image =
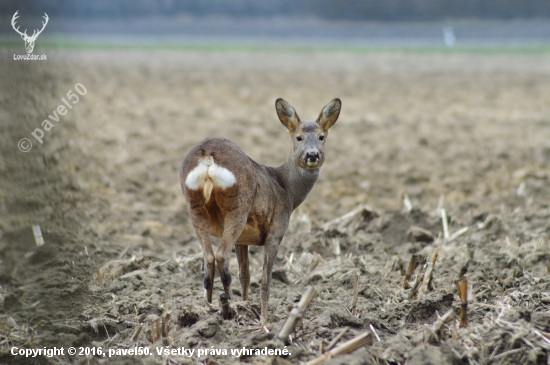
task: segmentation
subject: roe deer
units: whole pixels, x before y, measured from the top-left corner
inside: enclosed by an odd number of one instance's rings
[[[324,162],[324,146],[329,130],[338,119],[342,102],[336,98],[324,107],[316,121],[301,121],[293,107],[283,99],[277,99],[275,105],[280,122],[289,130],[292,143],[292,150],[286,162],[278,167],[268,167],[257,163],[250,158],[234,143],[227,139],[206,139],[190,150],[183,162],[180,173],[181,186],[188,205],[191,220],[204,253],[205,269],[204,286],[206,290],[206,300],[211,303],[216,261],[225,293],[232,299],[230,287],[231,277],[228,269],[230,252],[235,246],[239,267],[239,279],[242,290],[242,300],[247,301],[250,280],[248,256],[248,245],[265,246],[261,292],[261,325],[267,324],[269,291],[273,266],[280,243],[287,229],[291,214],[305,199],[315,184]],[[219,247],[214,254],[210,235],[221,239]]]

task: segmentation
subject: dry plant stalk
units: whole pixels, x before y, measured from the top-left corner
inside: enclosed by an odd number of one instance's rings
[[[137,341],[137,339],[142,329],[141,323],[138,322],[138,326],[135,331],[131,339],[132,343],[133,342]]]
[[[423,282],[425,275],[421,270],[417,275],[417,278],[412,287],[409,294],[408,299],[414,299],[418,293],[418,292],[420,288],[420,284]]]
[[[320,364],[330,359],[335,356],[340,355],[348,354],[353,352],[363,346],[368,345],[372,343],[372,337],[370,332],[366,332],[351,340],[344,343],[333,349],[329,351],[317,358],[305,363],[305,365],[315,365]]]
[[[420,297],[424,297],[430,289],[431,284],[432,286],[433,273],[435,268],[435,264],[437,260],[438,256],[438,252],[436,252],[433,257],[432,262],[428,264],[426,268],[426,272],[424,276],[423,281],[419,290]]]
[[[403,282],[403,286],[402,284],[403,289],[407,289],[408,288],[408,284],[415,269],[417,264],[417,259],[416,255],[413,255],[410,260],[408,267],[405,273],[405,276]]]
[[[401,276],[404,276],[405,274],[399,255],[396,255],[393,259],[389,269],[386,273],[384,277],[385,280],[395,268],[397,264],[398,265]]]
[[[455,314],[453,309],[448,310],[444,315],[434,322],[433,326],[432,326],[430,335],[428,337],[428,342],[439,342],[439,338],[441,334],[441,330],[444,325],[450,322],[455,318]]]
[[[102,286],[103,284],[103,278],[104,270],[102,270],[101,268],[97,270],[97,278],[99,286]]]
[[[456,286],[461,300],[460,315],[460,327],[463,328],[467,326],[467,279],[465,276],[468,271],[468,268],[471,263],[471,258],[466,263],[461,269],[458,274],[453,281]]]
[[[428,287],[432,284],[433,272],[434,268],[435,270],[435,266],[438,256],[438,252],[435,252],[434,256],[432,260],[432,271],[430,273],[428,285]]]
[[[307,271],[310,273],[316,268],[322,259],[317,253],[314,257],[314,260],[310,267],[309,267]]]
[[[403,283],[403,288],[406,289],[408,288],[408,284],[413,274],[420,262],[421,256],[419,255],[412,255],[411,259],[408,266]]]
[[[359,275],[355,275],[354,278],[354,290],[353,299],[351,307],[351,312],[354,316],[356,313],[356,306],[358,298],[359,286]]]
[[[289,266],[296,274],[301,275],[303,274],[293,265],[292,260],[285,256],[284,257],[285,260]]]
[[[288,345],[289,341],[289,335],[293,332],[300,321],[312,300],[315,295],[315,288],[312,286],[308,286],[305,292],[297,305],[290,311],[289,316],[275,337]]]
[[[148,321],[150,325],[150,330],[147,331],[146,335],[148,339],[152,344],[161,338],[160,327],[160,318],[156,315],[153,315],[149,316]]]
[[[39,225],[33,225],[32,228],[33,233],[36,245],[39,246],[45,245],[44,244],[44,239]]]
[[[376,214],[369,206],[365,205],[359,205],[357,208],[338,218],[328,222],[323,225],[322,228],[325,232],[329,230],[333,229],[341,233],[347,233],[352,235],[357,227],[358,223],[360,223],[362,219],[369,219],[376,216]]]
[[[337,258],[340,258],[341,254],[341,250],[340,241],[338,238],[334,238],[332,241],[334,248],[334,253]]]
[[[328,345],[326,349],[326,351],[330,351],[343,337],[347,332],[349,329],[349,327],[345,327]]]
[[[444,239],[448,239],[450,235],[449,231],[447,214],[446,213],[445,209],[441,209],[441,216],[443,231],[444,235]]]
[[[168,336],[168,335],[170,328],[169,322],[170,318],[170,314],[168,312],[164,312],[161,318],[161,334],[163,338],[169,337]]]
[[[159,339],[162,338],[162,335],[160,327],[160,322],[161,322],[160,318],[157,318],[155,322],[155,340],[154,342]]]
[[[222,314],[223,319],[227,320],[231,318],[231,314],[229,304],[229,297],[226,293],[222,293],[220,296],[220,303]]]
[[[457,275],[454,280],[454,284],[457,285],[458,283],[464,275],[468,272],[468,268],[471,263],[472,260],[470,258],[466,263],[461,269]]]
[[[467,317],[467,277],[463,277],[459,280],[458,284],[458,288],[459,294],[461,300],[460,313],[460,327],[463,328],[467,327],[468,322]]]
[[[422,278],[422,282],[418,290],[419,298],[426,296],[429,290],[429,286],[431,282],[434,268],[433,263],[428,263],[426,267],[426,272]]]

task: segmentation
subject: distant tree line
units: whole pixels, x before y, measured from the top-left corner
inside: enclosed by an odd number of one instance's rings
[[[51,15],[57,15],[87,17],[111,17],[184,14],[205,16],[210,15],[222,15],[238,17],[306,16],[336,20],[367,20],[412,21],[455,19],[505,19],[528,18],[550,18],[550,0],[268,0],[264,1],[260,0],[0,0],[0,13],[8,15],[18,10],[22,12],[38,14],[45,12]]]

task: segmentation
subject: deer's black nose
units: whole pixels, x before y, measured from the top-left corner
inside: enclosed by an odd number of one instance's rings
[[[306,161],[318,161],[319,159],[319,153],[315,152],[316,153],[308,153],[310,152],[306,153]]]

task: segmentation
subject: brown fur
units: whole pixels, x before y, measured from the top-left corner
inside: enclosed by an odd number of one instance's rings
[[[267,321],[267,308],[272,269],[279,245],[286,231],[292,211],[303,202],[315,184],[324,160],[324,146],[329,128],[337,121],[342,103],[336,98],[323,109],[317,121],[301,121],[292,106],[282,99],[277,99],[276,110],[281,122],[289,131],[293,145],[291,153],[287,161],[279,167],[269,167],[261,165],[252,160],[232,141],[225,139],[207,139],[202,141],[189,152],[183,161],[180,177],[183,192],[187,201],[192,223],[205,255],[205,285],[207,301],[211,303],[215,266],[216,261],[225,293],[232,299],[230,287],[231,277],[228,268],[230,251],[235,247],[239,266],[239,278],[242,289],[242,299],[247,300],[250,279],[248,265],[248,245],[258,245],[265,246],[264,262],[261,289],[261,321],[264,325]],[[198,165],[200,160],[210,155],[215,164],[228,170],[235,176],[236,181],[232,186],[224,188],[217,186],[210,178],[206,177],[202,189],[192,190],[186,184],[187,177]],[[221,239],[219,248],[214,255],[210,235]]]

